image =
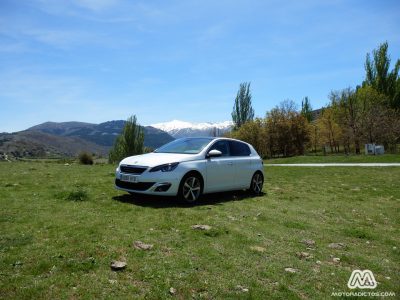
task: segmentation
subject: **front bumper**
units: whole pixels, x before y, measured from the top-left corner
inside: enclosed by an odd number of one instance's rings
[[[137,182],[134,183],[121,180],[121,175],[127,173],[123,173],[118,170],[117,169],[115,183],[115,188],[121,190],[129,192],[139,193],[151,195],[155,195],[176,196],[178,192],[180,181],[179,177],[171,172],[150,172],[146,171],[139,175],[134,175],[137,176]],[[131,173],[126,175],[132,175]]]

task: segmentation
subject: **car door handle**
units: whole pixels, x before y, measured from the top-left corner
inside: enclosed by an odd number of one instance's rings
[[[228,162],[228,165],[233,165],[233,162]]]

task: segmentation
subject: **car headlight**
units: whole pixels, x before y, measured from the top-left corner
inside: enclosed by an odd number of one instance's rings
[[[160,165],[152,168],[149,172],[155,172],[159,171],[166,172],[170,172],[174,170],[178,165],[180,163],[176,162],[174,163],[172,163]]]

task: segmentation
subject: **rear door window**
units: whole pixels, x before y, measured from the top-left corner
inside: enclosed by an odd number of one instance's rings
[[[251,152],[249,146],[246,144],[241,142],[235,141],[229,141],[230,153],[231,156],[249,156]]]

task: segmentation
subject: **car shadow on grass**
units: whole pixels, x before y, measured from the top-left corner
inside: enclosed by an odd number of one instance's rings
[[[226,202],[239,201],[245,200],[251,198],[256,198],[261,197],[265,195],[265,193],[255,196],[247,191],[232,191],[230,192],[224,192],[208,194],[204,195],[194,204],[190,204],[179,201],[176,197],[166,196],[158,196],[138,194],[126,194],[115,196],[111,199],[121,202],[125,203],[129,203],[140,206],[145,207],[160,208],[183,207],[181,208],[197,206],[214,205],[221,205]]]

